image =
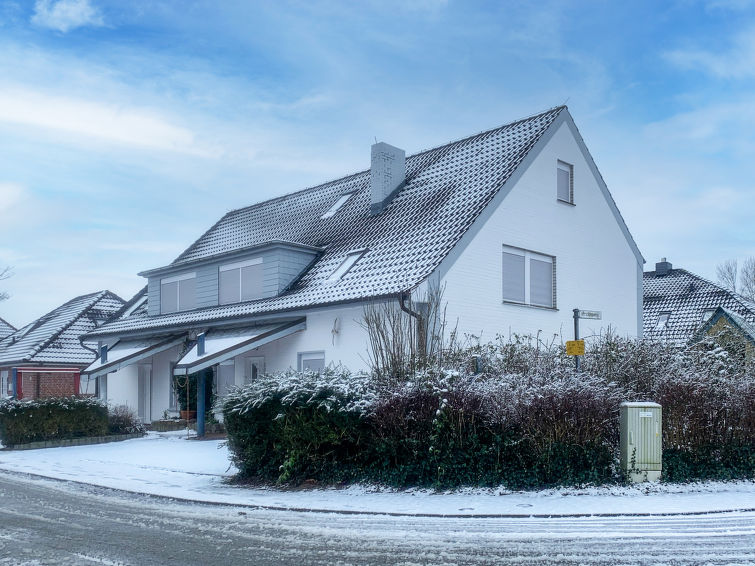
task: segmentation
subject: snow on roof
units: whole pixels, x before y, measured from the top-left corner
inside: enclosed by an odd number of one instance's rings
[[[11,325],[4,320],[5,319],[0,318],[0,340],[6,336],[13,333],[16,329]]]
[[[405,185],[380,215],[370,215],[370,171],[366,170],[337,180],[227,213],[173,262],[174,267],[276,241],[286,241],[323,249],[321,256],[289,290],[274,298],[149,317],[142,311],[124,316],[96,331],[98,336],[113,335],[194,324],[210,321],[307,308],[314,306],[395,295],[415,287],[432,273],[491,201],[537,142],[562,113],[569,116],[565,106],[561,106],[507,125],[407,157]],[[358,262],[338,282],[329,281],[328,277],[355,248],[367,250]],[[331,217],[326,214],[346,193],[354,193]]]
[[[0,340],[0,366],[21,363],[42,363],[87,365],[96,357],[94,351],[86,348],[80,343],[79,337],[93,330],[117,312],[124,304],[123,299],[106,290],[77,297],[71,300]]]
[[[705,322],[703,314],[721,307],[738,316],[749,325],[755,323],[755,304],[724,288],[684,269],[672,269],[665,275],[657,275],[655,271],[643,273],[643,336],[652,339],[664,340],[680,346],[685,345]],[[657,328],[657,322],[661,313],[669,313],[668,323]]]

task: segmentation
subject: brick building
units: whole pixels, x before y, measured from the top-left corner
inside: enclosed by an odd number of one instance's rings
[[[93,383],[81,379],[80,372],[94,360],[97,343],[80,342],[80,336],[95,329],[120,310],[125,301],[107,290],[74,298],[38,319],[0,339],[0,395],[29,399],[54,396],[93,395],[97,393]]]

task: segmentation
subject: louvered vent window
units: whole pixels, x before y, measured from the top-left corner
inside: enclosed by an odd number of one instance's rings
[[[522,249],[504,246],[502,265],[503,297],[504,302],[518,303],[541,307],[556,308],[556,292],[555,257],[541,254]]]

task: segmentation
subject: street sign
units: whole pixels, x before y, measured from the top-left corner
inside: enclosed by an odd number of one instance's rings
[[[572,340],[570,341],[566,341],[566,351],[567,355],[572,356],[583,356],[585,353],[585,344],[584,340]]]
[[[578,318],[585,319],[593,319],[598,320],[602,319],[602,311],[584,310],[578,310],[577,314]]]

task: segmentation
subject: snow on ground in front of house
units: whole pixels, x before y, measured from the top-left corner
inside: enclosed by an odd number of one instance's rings
[[[0,451],[0,470],[20,472],[142,493],[200,501],[293,509],[448,515],[511,514],[520,515],[545,514],[664,513],[676,513],[755,509],[755,481],[711,482],[680,485],[642,484],[632,487],[622,486],[557,489],[534,492],[512,492],[502,489],[464,489],[451,492],[438,492],[420,489],[402,491],[366,486],[354,486],[343,489],[280,490],[271,488],[251,488],[228,485],[226,480],[236,473],[223,440],[187,440],[185,432],[151,433],[142,438],[108,444],[20,451]]]

